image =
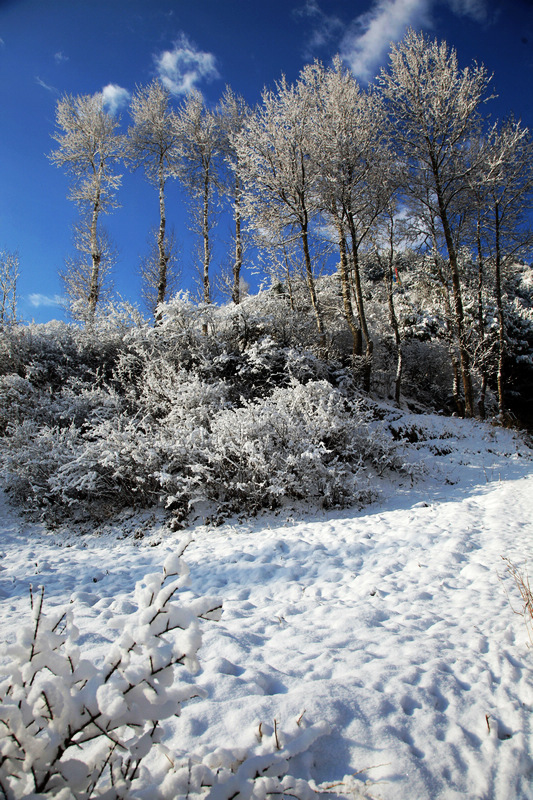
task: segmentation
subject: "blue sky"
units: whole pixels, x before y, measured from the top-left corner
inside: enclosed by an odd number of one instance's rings
[[[145,85],[158,76],[165,80],[179,102],[188,86],[201,90],[208,103],[217,103],[227,83],[252,105],[259,101],[263,86],[272,86],[282,73],[294,81],[303,65],[317,57],[327,64],[339,52],[363,85],[387,63],[388,42],[400,40],[409,26],[444,39],[457,48],[461,67],[478,60],[494,73],[493,90],[499,96],[486,107],[494,119],[513,114],[533,129],[533,0],[262,0],[34,0],[0,0],[0,249],[18,250],[20,258],[19,311],[24,320],[44,321],[63,317],[58,271],[72,250],[72,226],[78,214],[68,197],[68,177],[45,157],[53,148],[55,104],[63,94],[89,94],[104,91],[109,107],[121,114],[125,127],[129,122],[126,101],[137,85]],[[147,252],[150,229],[159,222],[156,191],[138,174],[124,173],[119,209],[103,220],[120,257],[114,272],[115,289],[126,299],[139,302],[138,260]],[[168,218],[182,244],[183,286],[191,287],[192,273],[184,200],[175,181],[168,184]],[[216,231],[215,262],[222,259],[230,231],[222,220]]]

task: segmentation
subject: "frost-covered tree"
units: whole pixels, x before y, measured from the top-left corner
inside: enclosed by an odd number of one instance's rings
[[[205,303],[211,303],[210,269],[211,257],[211,248],[210,233],[212,229],[215,192],[217,184],[218,161],[221,151],[221,138],[216,116],[207,108],[200,92],[194,90],[187,97],[179,109],[175,122],[175,129],[179,142],[180,158],[176,168],[178,177],[189,194],[192,204],[193,229],[200,232],[202,244],[202,296]]]
[[[388,157],[387,126],[382,99],[375,93],[362,91],[351,74],[337,57],[331,69],[325,69],[319,64],[307,67],[301,72],[300,81],[310,94],[310,103],[315,99],[313,117],[313,156],[316,160],[317,190],[321,210],[330,224],[335,228],[339,245],[340,261],[339,271],[341,282],[345,317],[352,334],[354,355],[362,355],[363,338],[365,350],[364,388],[369,391],[373,345],[366,317],[360,265],[361,252],[378,217],[394,189],[390,176],[393,171],[391,162]],[[358,322],[353,312],[352,295],[357,309]]]
[[[98,232],[99,214],[108,212],[117,206],[115,195],[122,177],[114,172],[114,166],[123,156],[123,138],[117,131],[120,120],[105,111],[102,92],[92,95],[77,96],[67,95],[58,101],[56,109],[56,123],[57,131],[53,136],[59,147],[49,155],[50,159],[56,166],[65,168],[72,178],[70,197],[83,211],[90,251],[91,267],[88,293],[86,299],[89,321],[93,321],[99,296],[101,280],[100,270],[102,254]]]
[[[168,179],[175,176],[179,155],[179,145],[180,139],[176,122],[176,114],[171,107],[170,93],[157,78],[148,86],[138,88],[131,101],[131,113],[133,124],[130,128],[126,154],[129,165],[134,169],[142,166],[148,181],[158,189],[160,219],[156,237],[158,261],[157,270],[154,275],[152,254],[148,258],[150,268],[147,273],[146,264],[142,274],[148,278],[151,286],[147,289],[151,297],[156,290],[155,304],[150,303],[155,311],[158,305],[168,299],[168,265],[172,257],[171,242],[166,235],[165,187]]]
[[[289,85],[284,76],[274,90],[264,90],[261,103],[237,139],[237,151],[243,167],[244,180],[243,193],[243,210],[254,226],[269,242],[282,244],[293,238],[299,239],[302,249],[306,281],[321,343],[325,346],[325,331],[322,311],[316,289],[316,279],[310,244],[311,225],[319,212],[316,193],[317,161],[312,156],[313,141],[312,130],[313,126],[312,111],[314,100],[300,83]]]
[[[477,134],[480,120],[479,107],[484,98],[490,80],[484,67],[476,65],[462,70],[458,67],[457,53],[444,42],[433,41],[411,29],[401,43],[392,46],[389,71],[381,71],[380,85],[387,102],[399,155],[403,159],[407,173],[407,192],[413,204],[425,206],[437,221],[442,231],[452,287],[454,324],[459,356],[466,414],[474,416],[471,360],[467,340],[456,232],[461,203],[469,187],[469,177],[478,166],[464,158],[471,138]]]
[[[222,181],[222,189],[232,204],[234,224],[234,255],[232,271],[233,281],[231,296],[234,303],[239,304],[241,295],[241,272],[243,260],[243,242],[241,201],[242,189],[242,167],[236,145],[236,138],[243,129],[251,113],[251,109],[247,105],[242,97],[235,94],[230,87],[227,86],[217,109],[218,121],[222,135],[221,146],[228,173],[226,179]]]
[[[473,177],[472,190],[477,202],[477,216],[476,239],[480,276],[487,265],[491,273],[498,320],[498,343],[497,388],[499,414],[503,415],[506,409],[505,392],[505,364],[507,356],[506,329],[504,294],[505,273],[533,242],[533,238],[527,216],[533,204],[533,142],[528,129],[512,119],[502,125],[493,127],[486,140],[479,149],[483,156],[480,168]]]
[[[0,253],[0,327],[14,323],[16,319],[17,285],[17,281],[19,276],[19,257],[17,252],[13,252],[2,250]]]

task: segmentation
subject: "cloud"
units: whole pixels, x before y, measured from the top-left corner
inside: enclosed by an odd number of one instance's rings
[[[213,54],[201,51],[190,41],[185,34],[181,34],[180,38],[174,42],[173,49],[165,51],[153,58],[160,78],[164,86],[174,95],[184,95],[196,88],[198,83],[203,80],[212,80],[218,78],[219,74],[216,65],[216,60]]]
[[[486,0],[448,0],[448,3],[454,13],[460,16],[467,16],[480,23],[485,23],[488,19],[488,11],[486,3]]]
[[[38,293],[33,293],[29,295],[28,299],[31,305],[36,308],[45,306],[48,307],[60,307],[66,304],[66,299],[57,294],[52,297]]]
[[[293,16],[310,20],[313,22],[315,27],[307,44],[305,54],[305,58],[311,58],[316,49],[327,46],[334,39],[339,36],[345,25],[339,17],[332,15],[328,15],[322,11],[317,0],[306,0],[304,5],[293,10]]]
[[[340,55],[358,79],[365,82],[369,81],[375,76],[377,69],[383,62],[391,42],[401,39],[409,27],[418,27],[426,25],[432,0],[378,0],[369,11],[356,18],[341,43]]]
[[[115,114],[118,110],[129,102],[131,95],[127,90],[115,84],[108,84],[102,89],[103,104],[104,106],[110,114]]]
[[[489,22],[487,0],[374,0],[370,9],[355,19],[342,39],[340,47],[340,55],[358,79],[364,82],[371,80],[383,64],[391,42],[397,42],[402,38],[409,27],[430,29],[434,27],[431,17],[432,9],[440,4],[446,6],[456,15],[469,17],[479,23]],[[312,4],[316,4],[316,0],[309,0]]]
[[[55,61],[58,65],[69,60],[69,57],[65,55],[62,51],[61,51],[54,53],[54,59]]]
[[[59,94],[59,92],[57,88],[53,86],[48,84],[44,81],[38,76],[37,75],[35,79],[37,84],[46,90],[54,94]]]

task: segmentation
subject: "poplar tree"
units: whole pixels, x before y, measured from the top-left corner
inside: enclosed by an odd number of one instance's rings
[[[63,167],[73,179],[69,196],[82,210],[82,224],[86,233],[90,255],[90,273],[86,300],[88,321],[93,322],[100,293],[102,249],[98,232],[99,215],[117,207],[115,196],[122,177],[114,172],[114,167],[123,155],[123,136],[118,133],[119,120],[105,111],[102,93],[74,97],[68,94],[58,101],[56,109],[56,125],[58,130],[53,136],[59,147],[48,156],[56,166]]]
[[[234,225],[234,245],[232,299],[235,304],[240,303],[241,285],[241,272],[243,260],[242,205],[242,196],[243,168],[236,145],[236,139],[243,129],[252,112],[241,96],[236,95],[230,87],[227,86],[217,109],[218,123],[222,134],[221,147],[227,169],[226,180],[221,182],[223,190],[230,200],[232,205]]]
[[[490,79],[484,67],[476,65],[460,70],[456,52],[444,42],[433,41],[410,30],[402,42],[391,47],[390,70],[381,72],[380,85],[388,105],[399,154],[407,170],[407,191],[414,203],[428,206],[430,214],[435,216],[442,230],[452,287],[454,323],[460,364],[466,416],[474,416],[474,407],[470,355],[468,347],[462,293],[462,283],[457,251],[457,227],[459,223],[456,211],[469,187],[469,176],[477,170],[477,165],[465,159],[464,154],[473,136],[477,135],[480,123],[479,107],[484,98]]]
[[[179,143],[180,156],[176,168],[176,174],[191,198],[194,229],[200,232],[202,244],[202,267],[201,274],[203,302],[211,303],[210,266],[212,253],[210,235],[213,224],[213,216],[217,179],[218,161],[221,151],[220,132],[215,114],[208,109],[200,92],[192,90],[179,109],[175,121],[175,130]]]
[[[150,297],[150,304],[154,306],[154,313],[157,314],[157,306],[166,300],[168,295],[169,265],[171,258],[171,243],[166,234],[166,216],[165,189],[168,178],[175,177],[179,156],[179,148],[180,138],[178,130],[176,113],[172,110],[170,93],[157,78],[149,86],[137,88],[131,102],[131,113],[133,124],[128,131],[127,159],[131,168],[143,168],[148,181],[157,188],[159,200],[159,226],[156,233],[157,265],[154,270],[154,258],[152,252],[143,265],[142,271],[145,295]],[[150,266],[147,270],[147,262]]]
[[[325,69],[318,63],[303,69],[299,81],[308,90],[313,106],[313,139],[312,156],[316,163],[317,193],[321,212],[336,230],[340,256],[339,272],[341,281],[344,313],[353,338],[353,351],[356,356],[364,355],[363,388],[369,392],[373,350],[373,346],[366,315],[361,272],[361,251],[394,189],[393,183],[389,178],[393,171],[389,156],[387,137],[387,123],[381,98],[375,93],[363,91],[349,72],[336,57],[332,69]],[[352,295],[357,309],[357,321],[353,312]]]
[[[472,177],[472,193],[476,203],[476,239],[481,285],[483,274],[487,271],[491,273],[498,321],[498,356],[496,378],[499,415],[503,416],[506,412],[505,381],[507,355],[507,344],[504,288],[506,272],[517,258],[524,253],[525,248],[533,243],[533,237],[527,216],[533,205],[533,142],[529,130],[520,123],[511,119],[500,125],[495,125],[478,148],[482,156],[480,168]]]
[[[300,84],[291,87],[284,77],[276,85],[275,91],[264,89],[262,96],[262,103],[248,121],[243,132],[237,137],[237,149],[244,173],[243,206],[245,213],[256,229],[281,246],[293,239],[299,239],[302,249],[306,282],[322,348],[326,343],[323,316],[316,289],[315,273],[311,256],[310,231],[312,222],[318,215],[318,204],[316,190],[317,162],[312,156],[313,141],[312,132],[313,121],[312,112],[314,100]]]

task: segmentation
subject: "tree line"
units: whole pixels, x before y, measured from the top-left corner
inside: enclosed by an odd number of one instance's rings
[[[370,389],[374,345],[367,315],[368,293],[365,289],[365,269],[370,258],[380,266],[387,291],[388,310],[395,343],[397,367],[396,396],[399,400],[402,366],[402,340],[397,308],[398,260],[408,247],[421,252],[443,308],[456,407],[465,416],[475,416],[473,371],[479,384],[478,409],[482,417],[489,380],[494,373],[500,415],[505,413],[507,326],[504,285],[513,264],[526,253],[532,241],[527,222],[533,187],[533,146],[529,130],[514,119],[491,123],[483,111],[490,96],[490,77],[483,66],[459,67],[456,51],[411,29],[400,43],[391,47],[389,67],[365,90],[337,57],[329,68],[318,62],[304,67],[294,84],[283,78],[271,89],[265,89],[255,110],[228,87],[218,105],[211,110],[200,93],[193,91],[175,108],[169,90],[158,80],[136,90],[130,105],[131,124],[126,135],[120,133],[120,120],[105,111],[101,95],[62,98],[57,105],[54,162],[72,175],[71,197],[82,211],[75,242],[83,267],[66,270],[72,297],[83,302],[87,320],[93,320],[100,297],[109,245],[100,226],[100,216],[115,209],[120,181],[119,164],[142,171],[159,196],[159,225],[154,234],[153,255],[145,261],[145,283],[157,323],[171,284],[173,245],[167,229],[166,190],[169,179],[178,179],[190,196],[193,222],[201,243],[202,302],[212,302],[212,225],[216,199],[224,198],[233,216],[234,245],[231,293],[234,304],[239,304],[244,237],[252,238],[271,273],[289,295],[296,271],[301,277],[316,326],[319,350],[326,353],[328,329],[317,281],[323,264],[318,243],[335,250],[345,324],[350,332],[353,359],[361,366],[363,389]],[[492,328],[494,311],[497,339],[487,333]]]

